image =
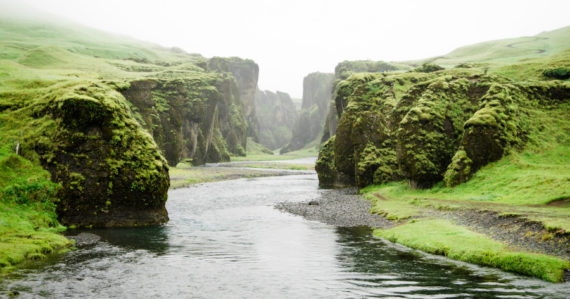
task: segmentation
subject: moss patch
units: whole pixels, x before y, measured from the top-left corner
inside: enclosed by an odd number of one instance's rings
[[[550,256],[519,251],[510,248],[481,234],[474,232],[445,220],[422,219],[385,230],[375,230],[375,235],[410,247],[431,253],[446,256],[450,258],[467,262],[495,267],[508,271],[537,277],[552,282],[561,282],[564,278],[564,271],[570,268],[570,262]]]

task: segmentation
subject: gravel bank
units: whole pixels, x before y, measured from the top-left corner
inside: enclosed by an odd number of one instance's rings
[[[357,189],[351,188],[344,189],[328,190],[323,192],[321,197],[312,200],[308,202],[283,202],[276,205],[277,209],[297,215],[302,216],[309,220],[318,221],[341,227],[348,227],[365,226],[379,228],[385,228],[393,226],[393,223],[381,216],[368,213],[371,206],[370,202],[355,194]]]

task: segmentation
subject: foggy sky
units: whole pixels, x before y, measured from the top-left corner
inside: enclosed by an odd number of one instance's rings
[[[150,1],[142,0],[19,0],[18,3],[98,29],[127,35],[138,39],[157,43],[168,47],[177,46],[191,53],[199,53],[207,57],[218,56],[237,56],[255,60],[260,66],[259,88],[287,92],[294,97],[302,97],[302,77],[313,71],[332,72],[339,61],[367,59],[392,61],[417,59],[446,54],[457,47],[489,40],[532,35],[570,25],[570,1],[522,1],[483,0],[475,1],[441,1],[303,0],[270,1],[266,0],[226,0],[177,1],[171,0]],[[0,0],[0,4],[14,2],[10,0]]]

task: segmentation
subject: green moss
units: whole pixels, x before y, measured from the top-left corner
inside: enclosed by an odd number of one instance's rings
[[[46,255],[56,253],[72,244],[58,233],[64,229],[59,223],[55,212],[58,190],[62,187],[49,180],[49,173],[37,165],[20,156],[10,153],[11,150],[3,146],[0,150],[0,274],[4,274],[23,262],[33,259],[43,259]]]
[[[471,169],[472,161],[467,155],[465,151],[460,149],[454,155],[451,162],[448,167],[444,177],[444,182],[447,187],[453,187],[462,183],[468,181],[473,173]]]
[[[413,71],[415,72],[419,72],[428,73],[444,70],[444,68],[438,65],[430,63],[424,63],[419,67],[414,69]]]
[[[518,251],[511,249],[507,246],[484,235],[474,232],[445,220],[438,220],[422,219],[395,227],[387,230],[375,230],[375,235],[413,248],[435,254],[443,255],[453,259],[483,265],[495,267],[508,271],[537,277],[552,282],[562,282],[564,278],[564,272],[570,268],[570,262],[551,256]]]

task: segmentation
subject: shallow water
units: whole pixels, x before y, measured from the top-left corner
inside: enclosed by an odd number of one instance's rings
[[[305,201],[336,192],[332,190],[319,190],[316,175],[295,175],[289,176],[237,180],[203,184],[188,188],[170,191],[167,206],[171,220],[167,225],[155,228],[90,230],[103,238],[96,245],[78,249],[63,256],[21,271],[0,282],[0,295],[15,290],[21,297],[130,298],[179,298],[198,297],[217,298],[221,297],[242,298],[281,297],[296,298],[365,297],[422,298],[491,297],[514,298],[566,298],[570,290],[570,284],[552,284],[491,269],[478,267],[425,254],[373,238],[369,228],[339,228],[290,215],[273,208],[274,203],[285,201]]]

